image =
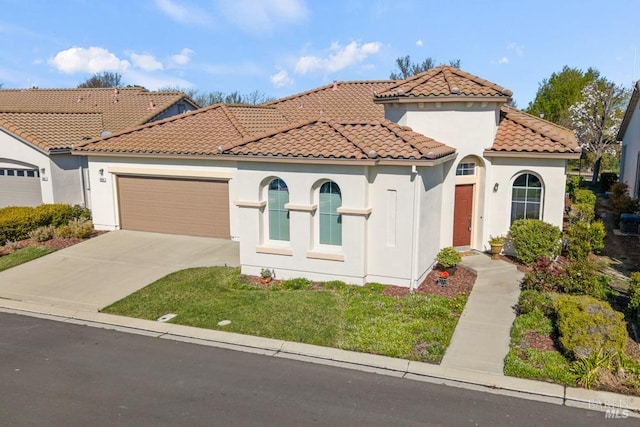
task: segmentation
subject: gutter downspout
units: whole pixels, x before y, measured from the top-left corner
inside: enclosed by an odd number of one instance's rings
[[[412,165],[411,170],[411,174],[413,181],[414,192],[412,212],[413,214],[412,226],[411,261],[411,271],[409,292],[413,292],[417,287],[416,283],[417,279],[418,247],[417,249],[418,241],[417,235],[418,227],[419,208],[418,197],[419,194],[418,189],[418,173],[416,165]]]

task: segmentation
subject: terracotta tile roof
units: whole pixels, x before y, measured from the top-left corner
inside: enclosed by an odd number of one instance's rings
[[[68,148],[92,138],[100,133],[103,129],[102,114],[98,113],[0,113],[0,127],[28,141],[45,151],[56,149]]]
[[[127,128],[140,125],[151,120],[165,111],[172,105],[184,98],[193,105],[198,106],[181,92],[149,92],[142,88],[123,88],[116,91],[112,88],[77,89],[24,89],[0,90],[0,113],[32,113],[21,117],[20,126],[37,127],[37,123],[26,123],[28,119],[37,120],[44,117],[34,113],[56,113],[101,114],[101,125],[99,130],[93,127],[84,130],[82,121],[77,123],[78,129],[73,129],[73,120],[65,123],[67,132],[84,136],[98,137],[102,130],[117,132]],[[42,144],[58,148],[69,147],[82,141],[64,138],[65,144],[45,139],[39,142],[29,141],[37,145]],[[5,119],[15,128],[21,129],[12,119]]]
[[[579,153],[580,149],[576,136],[571,130],[561,127],[555,124],[505,105],[501,108],[500,121],[493,145],[486,151],[503,152],[555,153]]]
[[[286,125],[286,120],[276,109],[259,106],[233,106],[217,104],[215,105],[158,121],[124,131],[99,140],[90,142],[80,147],[76,151],[89,152],[136,153],[153,154],[181,154],[204,155],[219,154],[222,147],[229,147],[265,130]]]
[[[381,100],[388,98],[398,98],[419,97],[424,98],[439,97],[475,97],[479,96],[486,97],[510,97],[513,92],[498,85],[451,66],[439,66],[401,81],[383,91],[377,91],[375,98]]]
[[[397,83],[388,79],[387,81],[356,81],[338,82],[265,104],[276,108],[292,123],[310,120],[320,117],[325,120],[378,120],[384,118],[384,107],[375,103],[373,99],[374,91],[381,92]]]
[[[278,157],[360,159],[378,158],[387,159],[408,159],[431,160],[454,153],[454,149],[414,131],[387,120],[369,121],[352,121],[336,122],[320,120],[312,120],[251,139],[247,139],[242,143],[224,151],[230,154]]]

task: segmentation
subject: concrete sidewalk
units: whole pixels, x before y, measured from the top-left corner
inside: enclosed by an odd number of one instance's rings
[[[477,279],[440,366],[459,369],[503,375],[504,359],[509,349],[511,327],[515,318],[515,309],[520,293],[519,285],[523,275],[514,265],[502,260],[493,260],[487,255],[479,253],[464,257],[461,265],[477,273]]]

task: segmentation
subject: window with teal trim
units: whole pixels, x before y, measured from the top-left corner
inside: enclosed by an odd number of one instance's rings
[[[290,241],[290,235],[289,212],[285,208],[285,204],[289,202],[289,192],[286,183],[282,180],[278,178],[273,180],[269,183],[268,190],[268,209],[269,231],[269,240]]]
[[[336,211],[342,204],[340,188],[336,183],[330,181],[323,184],[320,189],[319,198],[319,243],[329,245],[342,245],[342,216]]]
[[[522,174],[516,178],[513,184],[512,193],[511,223],[519,219],[540,219],[542,200],[542,183],[535,175],[529,174]]]

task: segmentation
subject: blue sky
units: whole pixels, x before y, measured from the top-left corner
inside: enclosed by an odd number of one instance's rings
[[[212,91],[248,93],[257,90],[271,97],[282,97],[340,80],[387,79],[394,68],[395,58],[409,54],[416,62],[432,56],[438,63],[460,58],[462,69],[512,90],[518,106],[523,109],[534,97],[540,81],[566,65],[583,69],[594,67],[611,80],[630,87],[633,79],[640,79],[640,58],[634,61],[640,42],[640,0],[540,0],[536,1],[430,0],[340,0],[0,0],[0,81],[4,88],[48,87],[73,87],[96,72],[111,71],[122,73],[125,84],[139,84],[151,89],[170,86]]]

